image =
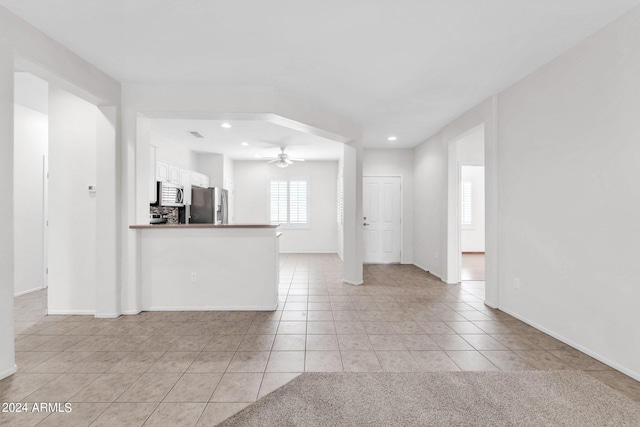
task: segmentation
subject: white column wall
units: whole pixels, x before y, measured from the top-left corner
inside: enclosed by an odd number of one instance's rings
[[[120,141],[117,134],[119,118],[119,112],[117,107],[100,107],[96,112],[96,155],[97,159],[96,182],[97,190],[96,205],[96,310],[96,317],[103,317],[110,318],[119,316],[121,312],[120,263],[118,250],[120,246],[119,229],[121,225],[119,215],[120,183]]]
[[[96,116],[98,112],[96,107],[77,97],[52,85],[49,90],[49,269],[48,310],[49,314],[94,314],[96,309],[96,235],[97,193],[90,193],[87,187],[91,185],[97,186],[96,159]]]
[[[15,373],[15,353],[13,304],[14,286],[14,213],[12,208],[0,209],[0,379]],[[5,195],[9,200],[13,200],[13,147],[14,133],[14,66],[12,50],[0,43],[0,181],[6,186]]]
[[[345,283],[359,285],[363,283],[363,271],[362,267],[363,257],[363,224],[362,189],[362,146],[360,141],[352,144],[344,144],[343,174],[344,195],[343,248],[343,279]]]

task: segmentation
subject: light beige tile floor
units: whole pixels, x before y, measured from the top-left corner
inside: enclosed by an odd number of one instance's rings
[[[95,319],[90,316],[46,316],[46,291],[36,292],[15,299],[17,374],[0,382],[0,402],[70,402],[73,413],[0,414],[0,425],[135,426],[167,425],[212,426],[306,371],[397,372],[424,371],[570,369],[583,370],[640,402],[639,383],[580,352],[499,311],[484,306],[484,282],[470,281],[458,286],[444,284],[416,267],[403,265],[366,265],[364,285],[355,287],[341,283],[341,263],[336,255],[281,255],[280,306],[276,312],[148,312],[116,319]]]

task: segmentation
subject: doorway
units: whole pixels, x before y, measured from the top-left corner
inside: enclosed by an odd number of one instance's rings
[[[365,176],[363,180],[363,210],[364,242],[364,262],[377,264],[400,263],[402,259],[401,249],[402,245],[402,208],[401,201],[402,187],[401,176],[387,176],[383,177]]]
[[[460,281],[485,281],[485,185],[484,181],[485,167],[481,165],[460,165],[460,236],[461,264]]]

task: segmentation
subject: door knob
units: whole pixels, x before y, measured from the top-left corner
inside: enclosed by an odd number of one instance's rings
[[[366,226],[371,225],[365,222],[363,225]]]

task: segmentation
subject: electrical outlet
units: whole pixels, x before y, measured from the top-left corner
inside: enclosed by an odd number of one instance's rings
[[[191,283],[197,283],[197,273],[191,273]]]
[[[516,277],[515,277],[513,281],[513,287],[516,289],[520,289],[521,287],[521,283],[520,278]]]

